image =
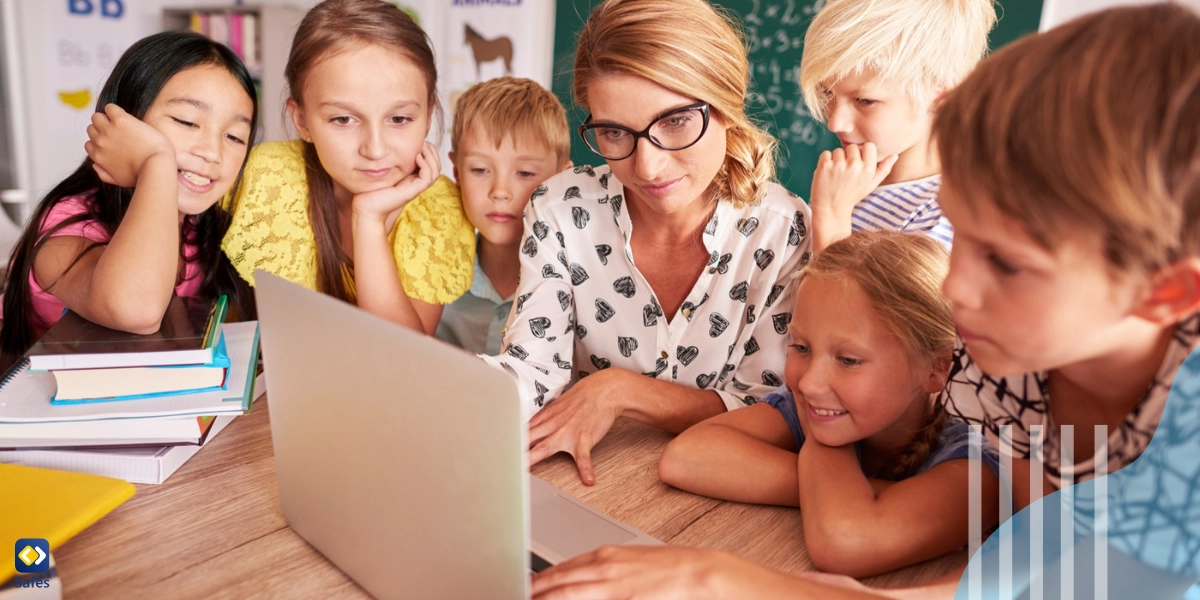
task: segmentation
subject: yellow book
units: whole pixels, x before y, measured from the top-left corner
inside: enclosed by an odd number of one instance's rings
[[[14,465],[0,464],[0,562],[0,582],[7,581],[17,574],[14,560],[2,556],[13,548],[20,538],[44,538],[53,550],[130,498],[136,490],[135,486],[125,481],[92,475]]]

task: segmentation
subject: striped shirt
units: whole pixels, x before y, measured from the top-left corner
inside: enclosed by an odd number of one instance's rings
[[[949,249],[953,238],[953,231],[950,223],[943,215],[937,200],[940,184],[940,174],[921,179],[882,186],[875,189],[854,207],[852,214],[852,231],[870,231],[887,230],[925,233]]]

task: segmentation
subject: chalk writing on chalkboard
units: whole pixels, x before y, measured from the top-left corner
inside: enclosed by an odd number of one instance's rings
[[[778,178],[785,186],[806,197],[811,185],[812,170],[821,151],[837,147],[838,141],[823,124],[813,119],[804,103],[799,89],[800,65],[807,26],[826,0],[718,0],[719,3],[741,18],[744,24],[751,71],[751,85],[748,100],[748,111],[780,142],[781,154],[777,167]]]

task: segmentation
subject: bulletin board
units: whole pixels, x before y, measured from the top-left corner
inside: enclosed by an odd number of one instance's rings
[[[725,7],[741,19],[747,35],[751,68],[751,85],[747,108],[752,117],[780,141],[780,154],[777,164],[777,179],[785,187],[807,199],[818,156],[822,151],[838,147],[837,138],[809,115],[799,90],[799,72],[805,32],[814,15],[825,4],[825,0],[716,0],[715,4]],[[574,105],[571,89],[575,47],[579,32],[591,11],[602,0],[556,0],[553,78],[553,91],[568,109],[568,121],[573,129],[587,117],[586,110]],[[994,49],[1028,33],[1037,31],[1043,0],[1001,0],[996,8],[1000,19],[991,36],[990,47]],[[572,141],[572,160],[577,164],[598,165],[602,160],[590,153],[576,136]]]

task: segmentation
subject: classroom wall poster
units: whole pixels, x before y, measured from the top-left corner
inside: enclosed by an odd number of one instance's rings
[[[553,0],[450,0],[443,5],[440,42],[438,50],[440,95],[445,111],[444,136],[442,142],[443,172],[450,173],[452,168],[447,155],[450,148],[449,134],[453,118],[453,107],[459,96],[475,83],[507,75],[529,78],[550,89],[553,41],[554,5]]]
[[[40,14],[27,14],[39,23],[40,49],[28,44],[35,56],[40,53],[40,60],[31,55],[29,79],[31,135],[35,192],[40,194],[72,170],[85,156],[83,145],[87,138],[86,131],[101,87],[121,54],[135,41],[146,34],[143,0],[46,0],[35,3]],[[29,2],[22,7],[31,8]]]

